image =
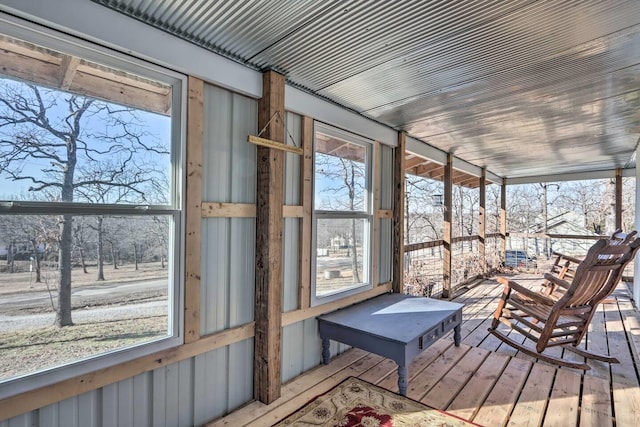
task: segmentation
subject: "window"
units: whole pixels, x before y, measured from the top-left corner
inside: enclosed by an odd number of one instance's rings
[[[170,72],[94,48],[82,47],[58,37],[34,34],[29,41],[0,34],[0,46],[3,51],[3,68],[0,75],[0,318],[0,398],[180,344],[181,202],[181,116],[182,78]],[[3,29],[8,35],[16,31],[8,23]]]
[[[371,287],[372,192],[371,187],[371,159],[372,143],[367,139],[316,123],[314,167],[314,245],[315,249],[314,264],[312,303],[316,305],[355,293]]]

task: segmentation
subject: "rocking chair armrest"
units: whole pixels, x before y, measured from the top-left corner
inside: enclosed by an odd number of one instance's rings
[[[516,282],[504,277],[498,277],[497,279],[499,283],[503,284],[505,287],[524,295],[528,298],[545,305],[555,305],[556,300],[538,292],[525,287],[521,285]]]
[[[561,279],[554,275],[549,273],[544,273],[544,278],[548,281],[562,288],[567,289],[570,287],[570,283],[568,281]]]

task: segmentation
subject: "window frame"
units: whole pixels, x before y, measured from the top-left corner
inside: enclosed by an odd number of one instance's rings
[[[345,298],[372,289],[373,285],[374,234],[374,196],[373,163],[374,141],[356,134],[316,121],[314,125],[313,142],[314,140],[312,200],[312,228],[311,281],[310,303],[312,307]],[[365,185],[364,210],[360,211],[334,210],[318,210],[315,205],[316,173],[316,144],[318,132],[365,148]],[[330,220],[332,219],[364,219],[366,223],[363,239],[363,251],[366,247],[366,254],[363,254],[363,272],[366,278],[362,283],[352,285],[343,290],[339,290],[318,296],[316,284],[318,251],[317,246],[318,222],[322,220]]]
[[[35,44],[43,47],[166,84],[172,88],[171,94],[170,197],[166,205],[107,204],[16,201],[0,201],[0,215],[51,215],[68,214],[76,216],[89,215],[126,215],[146,217],[155,215],[172,217],[168,248],[170,252],[168,267],[167,321],[168,325],[167,336],[67,363],[62,365],[31,372],[15,378],[0,381],[0,400],[79,376],[117,365],[184,344],[184,297],[185,217],[184,213],[186,142],[187,76],[160,66],[54,30],[7,16],[0,16],[0,34]]]

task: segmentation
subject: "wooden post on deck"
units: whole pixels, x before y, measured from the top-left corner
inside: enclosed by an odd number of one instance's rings
[[[256,399],[267,405],[280,397],[281,381],[281,330],[282,308],[282,251],[284,150],[257,145],[256,232],[256,262],[254,364],[254,394]],[[263,96],[258,103],[258,128],[262,130],[262,136],[270,140],[284,143],[284,76],[269,69],[263,75]]]
[[[483,275],[487,272],[487,268],[485,242],[486,234],[486,219],[485,215],[486,207],[486,169],[482,168],[479,184],[479,212],[478,221],[479,243],[479,257],[481,265],[481,271]]]
[[[443,283],[442,298],[449,298],[451,294],[451,264],[452,256],[451,252],[452,234],[452,206],[453,202],[452,197],[453,185],[452,181],[453,173],[453,154],[447,153],[447,162],[444,168],[444,213],[443,236]]]
[[[617,167],[615,178],[615,229],[622,229],[622,169]],[[629,231],[628,229],[624,231]]]
[[[405,192],[405,157],[406,135],[401,132],[398,137],[398,144],[395,150],[393,173],[394,186],[393,203],[393,235],[392,286],[393,292],[398,293],[404,293],[404,248]]]

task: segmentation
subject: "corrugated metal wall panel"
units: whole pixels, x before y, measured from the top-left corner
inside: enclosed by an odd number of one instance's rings
[[[201,291],[202,295],[201,304],[201,334],[208,334],[244,324],[253,320],[254,309],[253,305],[255,285],[254,264],[255,266],[255,218],[207,218],[202,221],[202,256]]]
[[[392,235],[393,219],[381,219],[379,222],[379,248],[380,246],[378,269],[378,277],[379,283],[384,283],[390,281],[392,278],[391,270],[392,258]]]
[[[255,270],[255,220],[251,218],[234,218],[230,220],[231,230],[230,247],[228,251],[230,276],[228,284],[229,288],[229,308],[228,328],[235,327],[252,321],[254,317]],[[210,306],[219,308],[218,304],[214,301],[208,300]]]
[[[283,311],[290,311],[299,308],[298,302],[300,267],[300,228],[301,220],[297,218],[285,218],[283,232],[283,297]]]
[[[230,274],[229,270],[230,226],[231,219],[225,218],[206,218],[202,222],[201,232],[202,236],[201,243],[202,258],[201,275],[201,334],[207,334],[223,330],[228,327],[227,323],[229,307],[229,292]]]
[[[254,342],[252,338],[238,343],[200,355],[195,358],[194,401],[194,420],[196,426],[215,418],[218,418],[253,399],[253,352]]]
[[[380,192],[380,209],[384,209],[388,210],[393,209],[393,168],[394,148],[381,144],[380,145],[380,157],[381,163],[380,174],[381,172],[380,181],[381,185]]]
[[[286,218],[284,223],[283,236],[283,311],[290,311],[298,308],[299,267],[300,241],[300,220],[296,218]],[[284,205],[300,205],[301,175],[301,155],[285,152],[284,189]],[[287,144],[300,147],[302,135],[301,116],[287,111],[285,118],[286,122],[285,136]]]
[[[34,411],[0,422],[0,427],[31,427],[38,426],[41,424],[38,424],[37,412]]]
[[[247,97],[210,85],[205,85],[204,96],[205,121],[204,126],[203,181],[203,201],[214,202],[255,203],[256,169],[256,146],[246,141],[249,134],[257,135],[257,101]]]
[[[253,369],[254,363],[253,359],[254,351],[254,338],[233,344],[228,347],[229,359],[229,368],[228,372],[230,385],[228,391],[228,406],[227,413],[252,400],[254,392],[253,383]]]
[[[201,334],[208,334],[246,323],[253,319],[253,306],[255,282],[253,266],[255,262],[255,218],[206,218],[202,224],[202,237],[201,314]],[[203,180],[203,202],[255,203],[256,173],[256,147],[246,141],[248,134],[257,134],[257,101],[211,85],[205,85],[205,114]]]
[[[298,375],[303,372],[303,359],[301,349],[301,345],[304,341],[304,322],[299,322],[282,328],[282,365],[281,378],[283,383],[288,381],[294,378]]]
[[[322,347],[316,319],[311,318],[300,322],[284,327],[282,333],[283,340],[282,361],[282,381],[285,382],[290,380],[304,372],[319,365],[322,360]],[[344,344],[331,341],[330,348],[331,357],[333,357],[351,348],[351,347]]]
[[[322,347],[320,337],[319,337],[317,321],[315,318],[305,320],[303,323],[304,337],[304,352],[302,352],[303,366],[303,372],[319,365],[322,360]]]
[[[181,426],[190,426],[194,425],[193,414],[194,378],[194,359],[190,358],[179,362],[153,371],[153,425],[162,427]]]
[[[285,183],[284,204],[289,205],[300,205],[300,191],[301,181],[300,172],[301,156],[293,153],[285,152]],[[298,147],[302,147],[302,131],[301,116],[287,111],[286,118],[286,124],[285,137],[288,145],[294,145]]]
[[[212,418],[221,416],[227,411],[228,379],[226,373],[228,370],[228,359],[227,348],[219,349],[200,355],[195,358],[194,400],[194,420],[196,425],[202,424]]]

